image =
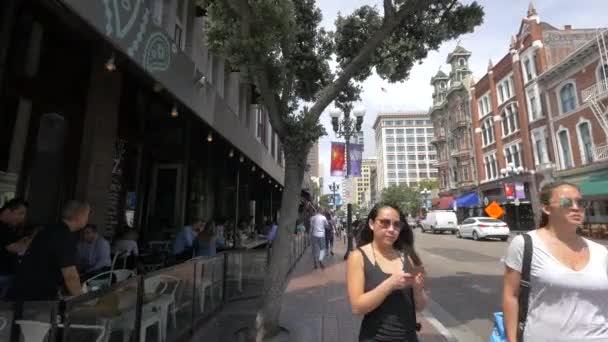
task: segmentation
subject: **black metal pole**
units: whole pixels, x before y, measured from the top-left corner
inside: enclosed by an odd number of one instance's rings
[[[347,249],[344,258],[345,261],[347,259],[350,252],[353,248],[352,238],[352,205],[349,200],[347,204]],[[350,155],[349,151],[350,145],[350,131],[345,136],[346,158],[347,170],[346,175],[347,183],[351,174]],[[345,118],[348,118],[347,114]]]

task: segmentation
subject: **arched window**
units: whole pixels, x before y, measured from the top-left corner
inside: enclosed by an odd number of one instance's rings
[[[458,61],[459,66],[465,66],[466,64],[466,60],[464,58],[460,58]]]
[[[576,109],[577,105],[576,93],[575,88],[573,83],[568,83],[561,88],[559,93],[561,106],[562,110],[562,113],[567,113]]]
[[[593,144],[590,125],[589,122],[583,121],[577,125],[578,134],[579,138],[579,142],[581,153],[581,158],[583,165],[588,163],[593,162],[594,158],[593,151]]]
[[[604,64],[603,66],[599,66],[598,68],[597,75],[597,81],[604,87],[601,89],[606,89],[608,86],[608,64]]]

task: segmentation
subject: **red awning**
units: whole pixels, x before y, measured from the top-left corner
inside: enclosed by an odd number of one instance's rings
[[[434,204],[435,209],[452,209],[453,207],[454,197],[452,196],[444,196],[439,198],[437,202],[435,203]]]

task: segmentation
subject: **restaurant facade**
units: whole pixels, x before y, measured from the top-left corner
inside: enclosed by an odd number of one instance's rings
[[[91,219],[108,238],[127,226],[134,227],[148,239],[167,239],[192,217],[236,220],[253,216],[256,223],[278,215],[283,183],[283,153],[263,108],[258,104],[256,90],[238,70],[233,70],[204,46],[205,9],[195,1],[138,0],[124,1],[95,0],[29,1],[7,0],[0,7],[0,202],[18,196],[29,201],[28,223],[41,224],[57,221],[63,203],[72,198],[86,199],[93,207]]]

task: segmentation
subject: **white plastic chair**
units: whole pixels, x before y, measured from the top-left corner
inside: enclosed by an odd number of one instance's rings
[[[224,257],[228,257],[228,269],[226,270],[227,276],[236,278],[238,291],[242,293],[243,291],[243,272],[242,253],[229,253]],[[229,260],[232,259],[232,263],[231,260]]]
[[[200,277],[197,283],[198,293],[199,293],[200,313],[204,312],[205,304],[205,293],[207,288],[209,288],[212,305],[214,304],[213,294],[212,273],[212,259],[202,259],[202,261],[198,257],[197,266],[196,276]]]
[[[50,331],[51,325],[50,323],[36,321],[24,320],[17,320],[16,322],[20,327],[21,333],[25,342],[43,342],[46,338],[49,331]],[[97,330],[99,330],[99,334],[95,341],[96,342],[101,342],[106,334],[106,329],[104,326],[94,325],[88,325],[72,324],[69,329]],[[62,328],[65,326],[62,324],[57,324],[58,327]]]
[[[111,286],[114,278],[116,279],[115,283],[119,283],[128,279],[136,275],[132,270],[118,269],[120,270],[113,270],[101,273],[85,281],[86,287],[91,290],[95,290],[100,287],[107,286]]]
[[[146,279],[144,284],[146,293],[155,293],[161,295],[153,302],[158,305],[161,312],[162,325],[163,331],[163,339],[165,341],[168,329],[169,315],[171,313],[172,325],[174,329],[177,327],[176,312],[177,312],[176,301],[176,293],[181,283],[181,279],[167,275],[159,275],[152,278]]]

